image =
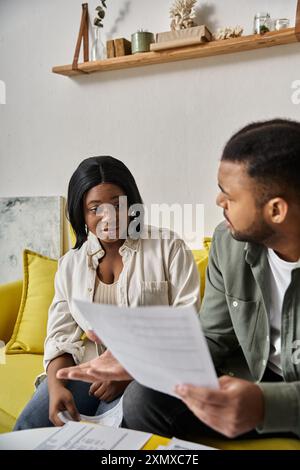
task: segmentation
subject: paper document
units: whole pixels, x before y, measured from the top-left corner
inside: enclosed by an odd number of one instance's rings
[[[218,450],[218,449],[204,445],[200,444],[175,438],[171,438],[173,439],[165,446],[160,446],[160,449],[157,450]]]
[[[114,407],[100,415],[96,416],[89,416],[80,414],[80,422],[90,422],[96,424],[100,424],[106,426],[114,427],[116,428],[120,426],[122,421],[123,415],[123,410],[122,406],[123,396],[119,401]],[[73,420],[68,411],[58,412],[58,416],[62,422],[66,423]]]
[[[219,388],[217,377],[204,335],[202,331],[199,319],[193,307],[176,308],[167,306],[159,306],[130,308],[86,302],[79,300],[73,300],[72,312],[75,319],[84,331],[93,330],[101,340],[128,372],[135,379],[144,386],[175,396],[174,389],[176,385],[185,383],[214,388]]]
[[[35,450],[137,450],[143,447],[153,434],[119,428],[114,428],[88,423],[88,424],[70,421],[62,427],[58,428],[56,432],[36,447]]]

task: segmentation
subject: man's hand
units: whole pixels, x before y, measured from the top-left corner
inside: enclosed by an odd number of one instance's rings
[[[80,380],[86,382],[94,382],[99,381],[103,382],[108,381],[129,381],[133,379],[128,373],[114,357],[108,349],[100,356],[86,363],[76,366],[60,369],[57,373],[57,378],[62,379]]]
[[[253,429],[262,423],[264,418],[264,400],[263,393],[257,385],[251,382],[227,376],[223,376],[219,379],[220,389],[216,390],[190,385],[178,385],[175,390],[177,394],[185,403],[192,412],[203,422],[215,430],[230,438],[236,437]]]
[[[94,382],[91,386],[89,390],[89,394],[107,402],[111,402],[116,398],[123,393],[130,381],[107,381],[103,382]]]

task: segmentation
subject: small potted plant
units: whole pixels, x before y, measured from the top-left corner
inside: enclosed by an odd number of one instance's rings
[[[106,0],[101,0],[100,5],[96,7],[95,12],[96,10],[96,15],[93,22],[93,39],[91,51],[91,61],[106,59],[106,49],[104,44],[101,38],[101,28],[103,28],[103,20],[105,16],[106,12]]]

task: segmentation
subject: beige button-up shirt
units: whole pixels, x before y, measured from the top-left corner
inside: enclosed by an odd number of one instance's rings
[[[173,233],[162,229],[156,229],[156,238],[150,238],[150,227],[146,227],[145,232],[149,238],[142,237],[137,240],[128,238],[121,247],[119,251],[122,257],[123,267],[117,285],[117,304],[124,307],[150,305],[172,305],[176,307],[192,305],[199,311],[200,305],[200,282],[198,272],[191,252],[182,240]],[[53,301],[49,309],[47,332],[44,351],[44,366],[46,370],[50,361],[65,353],[71,354],[76,364],[82,363],[96,356],[97,352],[95,344],[88,340],[82,340],[83,332],[72,316],[72,299],[75,298],[93,302],[94,295],[96,272],[100,260],[105,253],[97,237],[90,232],[87,240],[78,251],[71,249],[59,260],[58,269],[55,279],[55,293]]]

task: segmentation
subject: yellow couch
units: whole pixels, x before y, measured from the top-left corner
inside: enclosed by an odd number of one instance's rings
[[[34,380],[37,375],[43,371],[42,354],[31,354],[26,352],[19,354],[6,354],[6,364],[0,364],[0,433],[11,431],[14,425],[16,419],[26,404],[30,399],[34,391]],[[7,343],[11,338],[18,313],[22,292],[22,281],[17,281],[4,285],[0,285],[0,339]],[[300,450],[300,440],[296,439],[279,439],[275,438],[269,439],[245,440],[241,439],[233,440],[226,439],[218,440],[213,440],[199,437],[199,442],[216,447],[224,449],[296,449]],[[210,239],[204,239],[204,250],[198,250],[193,252],[196,263],[198,267],[201,279],[201,295],[203,295],[205,272],[207,264]],[[147,448],[151,447],[156,448],[157,438],[150,441]],[[166,442],[162,437],[160,443]]]

